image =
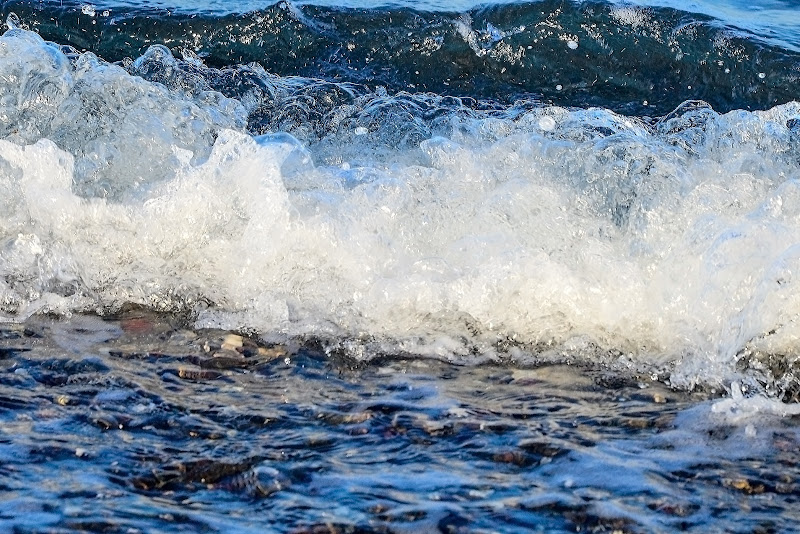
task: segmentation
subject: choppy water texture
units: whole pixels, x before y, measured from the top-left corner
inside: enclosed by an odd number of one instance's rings
[[[722,6],[704,9],[732,20],[720,20],[701,13],[688,13],[672,7],[554,0],[482,6],[463,11],[419,10],[403,5],[371,9],[329,7],[281,2],[235,14],[209,8],[182,9],[148,5],[57,3],[22,0],[5,0],[2,14],[16,13],[31,29],[56,42],[91,51],[110,61],[139,57],[151,44],[164,44],[178,54],[185,50],[200,56],[208,66],[220,67],[255,62],[270,72],[283,76],[305,76],[384,87],[390,91],[428,92],[512,102],[518,98],[535,98],[558,105],[599,106],[615,111],[655,116],[665,114],[687,99],[703,99],[720,111],[771,107],[795,99],[800,67],[800,24],[796,20],[795,7],[778,5],[752,16],[751,4],[726,12]]]
[[[664,2],[503,2],[489,5],[280,3],[89,3],[7,0],[0,3],[8,28],[0,38],[0,506],[0,527],[22,531],[273,530],[277,532],[666,531],[785,532],[796,524],[800,328],[800,27],[793,2],[700,2],[689,7]]]
[[[673,391],[645,376],[622,376],[597,367],[546,366],[528,369],[511,366],[458,367],[430,360],[386,359],[365,365],[311,347],[268,347],[228,332],[184,330],[173,320],[131,310],[112,320],[76,316],[68,321],[40,318],[0,329],[0,436],[1,528],[25,532],[99,531],[284,532],[660,532],[684,530],[700,532],[789,532],[798,522],[799,432],[794,420],[763,404]]]

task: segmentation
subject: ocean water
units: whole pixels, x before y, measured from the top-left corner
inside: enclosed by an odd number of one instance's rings
[[[800,327],[800,5],[793,1],[725,2],[328,2],[95,2],[3,0],[0,7],[7,28],[0,38],[0,417],[0,490],[7,495],[0,524],[19,531],[95,530],[460,531],[790,531],[796,520]]]

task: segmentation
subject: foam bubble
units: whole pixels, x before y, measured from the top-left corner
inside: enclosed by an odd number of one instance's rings
[[[552,117],[548,116],[542,116],[538,122],[539,128],[545,131],[552,131],[556,126],[556,122]]]
[[[0,135],[19,144],[32,143],[46,137],[75,156],[75,189],[85,196],[122,197],[171,177],[179,158],[177,153],[191,153],[194,158],[202,159],[207,155],[213,142],[215,128],[241,127],[245,120],[245,111],[240,104],[211,91],[196,90],[194,102],[167,90],[162,86],[131,76],[120,67],[103,62],[90,53],[77,56],[74,66],[58,46],[44,41],[35,33],[12,29],[0,38],[0,72],[5,73],[0,83],[0,89],[6,96],[0,103]],[[141,65],[154,56],[174,58],[164,47],[154,47],[138,61]]]

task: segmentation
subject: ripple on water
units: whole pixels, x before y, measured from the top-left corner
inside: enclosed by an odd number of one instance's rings
[[[264,345],[257,339],[225,331],[186,331],[178,321],[139,311],[104,321],[95,318],[51,319],[43,317],[0,328],[0,487],[11,497],[0,506],[0,529],[19,529],[255,531],[273,524],[275,530],[301,532],[393,532],[413,528],[455,532],[528,529],[642,532],[713,528],[727,530],[789,529],[799,518],[794,504],[800,470],[800,435],[792,418],[763,414],[756,420],[715,401],[712,393],[677,391],[649,378],[606,369],[557,365],[523,368],[497,365],[462,367],[425,359],[382,359],[366,365],[327,355],[312,344],[289,349]],[[218,358],[235,363],[208,364]]]

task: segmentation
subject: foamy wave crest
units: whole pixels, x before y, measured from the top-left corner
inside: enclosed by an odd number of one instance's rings
[[[130,302],[193,316],[197,326],[249,329],[273,340],[313,337],[358,357],[407,352],[467,362],[512,358],[522,361],[583,358],[638,370],[668,371],[673,385],[720,384],[744,373],[789,393],[796,383],[788,377],[800,348],[800,174],[800,103],[791,103],[761,112],[736,111],[721,115],[700,102],[690,102],[655,124],[600,109],[572,110],[556,107],[508,108],[505,112],[456,109],[436,116],[432,137],[398,144],[385,121],[402,121],[402,114],[383,114],[389,103],[430,102],[432,95],[377,95],[343,105],[352,116],[371,117],[374,127],[337,128],[309,143],[280,131],[255,137],[244,130],[247,112],[240,102],[210,91],[183,92],[133,76],[119,67],[47,43],[34,34],[15,28],[0,38],[2,94],[0,164],[0,311],[11,321],[39,312],[110,311]]]

